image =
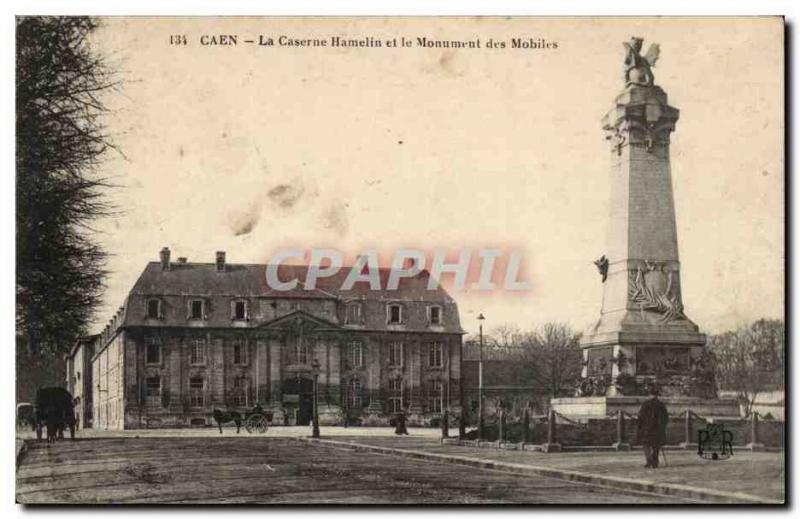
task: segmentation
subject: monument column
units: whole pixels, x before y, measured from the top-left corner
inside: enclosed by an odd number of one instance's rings
[[[562,413],[590,415],[615,413],[620,409],[630,412],[638,411],[636,400],[615,398],[619,395],[644,397],[649,386],[658,385],[665,400],[675,396],[670,412],[676,412],[693,397],[698,409],[715,409],[711,414],[729,414],[729,404],[715,399],[716,395],[695,395],[686,383],[688,376],[714,376],[697,368],[705,343],[705,336],[684,312],[681,290],[676,221],[670,164],[670,137],[679,118],[679,111],[668,104],[667,95],[662,88],[654,84],[652,69],[659,54],[659,45],[651,45],[646,54],[641,56],[642,38],[633,38],[625,44],[624,88],[616,97],[612,108],[603,119],[603,128],[610,145],[610,210],[605,254],[596,262],[604,286],[600,319],[582,336],[581,345],[584,350],[583,378],[579,390],[581,396],[606,397],[602,403],[574,402],[579,399],[553,399],[553,408]]]

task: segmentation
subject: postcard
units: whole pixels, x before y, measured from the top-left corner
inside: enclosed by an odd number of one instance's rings
[[[785,224],[785,21],[776,17],[89,17],[19,16],[16,22],[16,502],[22,504],[563,504],[781,504],[786,503]]]

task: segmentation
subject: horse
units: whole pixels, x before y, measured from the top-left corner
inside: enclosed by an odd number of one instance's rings
[[[242,418],[240,413],[236,411],[232,410],[225,411],[218,409],[214,409],[213,414],[213,419],[217,422],[219,429],[221,435],[223,433],[222,426],[224,423],[233,422],[236,424],[237,430],[237,434],[239,434],[242,422]]]
[[[53,407],[48,407],[43,410],[43,418],[46,434],[46,439],[47,443],[51,443],[55,442],[59,439],[63,439],[63,430],[61,414],[60,410]]]

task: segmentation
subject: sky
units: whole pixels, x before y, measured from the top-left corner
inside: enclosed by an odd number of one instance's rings
[[[654,77],[682,113],[670,146],[685,313],[706,332],[715,333],[761,317],[779,318],[784,314],[784,212],[783,25],[778,18],[524,18],[362,19],[168,18],[107,18],[92,43],[117,67],[126,83],[106,100],[111,110],[108,126],[124,156],[110,155],[101,172],[122,187],[108,194],[121,213],[98,223],[98,241],[110,252],[108,287],[95,327],[101,328],[119,306],[148,261],[157,261],[162,246],[192,261],[212,262],[216,250],[226,250],[228,262],[262,263],[282,247],[333,247],[351,256],[372,248],[388,259],[396,248],[411,247],[426,250],[492,247],[522,253],[522,274],[533,288],[525,293],[453,291],[466,332],[476,332],[478,312],[486,316],[486,328],[508,323],[525,328],[557,320],[583,331],[599,317],[602,285],[593,261],[604,253],[609,199],[609,147],[599,123],[622,88],[623,42],[635,34],[662,46]],[[261,47],[241,41],[261,36],[303,38],[433,38],[483,41],[481,49]],[[200,46],[201,35],[239,34],[237,46]],[[510,40],[517,37],[558,43],[549,49],[510,49]],[[187,35],[188,45],[169,45],[169,35]],[[485,49],[488,39],[506,42],[506,49]]]

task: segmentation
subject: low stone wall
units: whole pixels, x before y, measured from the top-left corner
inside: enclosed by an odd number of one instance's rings
[[[610,417],[605,419],[589,419],[581,423],[569,423],[558,418],[556,428],[556,441],[565,447],[609,447],[617,442],[617,418]],[[777,420],[759,420],[758,425],[758,442],[766,447],[783,448],[785,444],[785,423]],[[733,433],[733,446],[744,446],[752,443],[752,425],[750,420],[715,420],[724,425],[725,429]],[[671,417],[667,429],[667,445],[676,445],[687,442],[685,427],[686,423],[685,418]],[[531,423],[527,443],[539,445],[547,442],[548,432],[547,420],[536,420]],[[519,443],[525,440],[524,427],[520,424],[508,424],[504,429],[503,440],[510,443]],[[626,418],[623,438],[625,443],[638,444],[636,436],[637,422],[635,418]],[[698,431],[707,427],[707,422],[695,416],[692,420],[689,443],[698,443]],[[500,439],[498,426],[495,424],[484,427],[484,441],[494,442]],[[477,440],[477,430],[472,429],[467,435],[467,440]]]

